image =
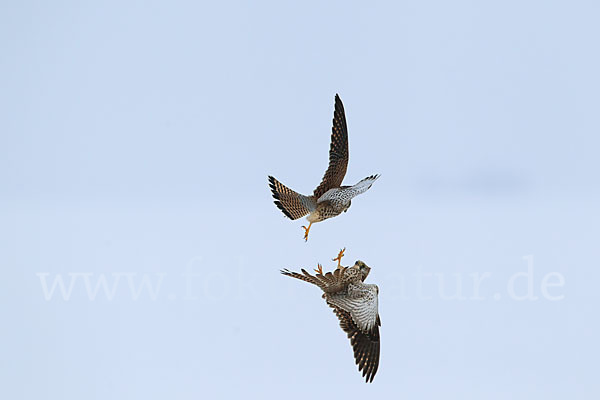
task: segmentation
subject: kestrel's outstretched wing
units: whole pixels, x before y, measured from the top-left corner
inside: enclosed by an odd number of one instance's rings
[[[304,196],[290,189],[271,176],[268,177],[268,178],[273,197],[276,198],[274,202],[281,211],[290,219],[295,220],[308,214],[316,209],[316,199],[312,196]]]
[[[376,174],[363,179],[356,184],[352,186],[343,186],[340,188],[334,188],[329,190],[316,200],[318,204],[325,201],[330,201],[334,203],[339,203],[344,204],[351,200],[355,197],[365,192],[370,189],[373,183],[378,179],[380,175]]]
[[[346,173],[349,156],[348,145],[348,134],[344,108],[341,100],[336,93],[335,100],[335,107],[329,156],[329,164],[321,183],[314,191],[314,197],[317,199],[331,188],[336,188],[341,186],[344,177]]]
[[[377,285],[358,283],[350,283],[345,291],[331,294],[326,296],[326,300],[329,306],[333,308],[340,321],[340,325],[350,338],[354,351],[355,360],[367,382],[371,382],[378,368],[380,349],[379,329],[380,323],[378,312],[378,289]]]
[[[328,272],[325,274],[317,274],[314,276],[309,273],[305,270],[301,268],[302,274],[284,269],[280,271],[284,275],[296,278],[313,284],[320,287],[325,293],[335,293],[344,289],[344,284],[342,280],[343,272],[345,268],[337,269],[333,272]]]
[[[344,310],[350,314],[354,322],[361,330],[366,332],[370,331],[377,325],[378,315],[378,289],[376,285],[358,283],[360,284],[349,284],[346,291],[338,293],[332,293],[326,297],[327,302],[330,306],[334,306]]]
[[[348,187],[342,187],[343,189],[347,189],[352,191],[354,197],[366,192],[379,177],[380,175],[379,174],[375,174],[363,179],[356,184],[352,186]]]
[[[353,348],[355,361],[367,382],[372,382],[377,371],[380,357],[380,340],[379,331],[380,321],[378,316],[376,325],[369,332],[365,332],[358,328],[350,313],[339,307],[329,304],[333,308],[335,313],[340,321],[340,326],[347,334]]]

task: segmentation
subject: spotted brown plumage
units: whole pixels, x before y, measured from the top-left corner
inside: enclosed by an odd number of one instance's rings
[[[341,100],[336,93],[335,100],[335,106],[329,154],[329,164],[321,182],[310,196],[302,195],[287,187],[272,176],[268,177],[270,189],[276,205],[286,217],[295,220],[308,215],[309,227],[304,227],[305,231],[304,239],[307,240],[309,231],[312,224],[334,217],[348,210],[352,199],[368,190],[379,175],[372,175],[351,186],[342,186],[342,182],[346,173],[349,158],[347,125],[344,108]]]
[[[335,104],[334,117],[332,123],[332,128],[331,141],[329,155],[329,165],[320,184],[314,191],[314,195],[317,199],[330,189],[340,187],[347,170],[348,161],[349,159],[347,126],[343,104],[337,93],[335,99]]]
[[[324,274],[320,273],[312,275],[302,268],[301,273],[290,271],[286,269],[282,270],[282,274],[308,282],[320,287],[323,292],[323,297],[339,319],[340,326],[347,334],[353,348],[355,361],[366,382],[372,382],[378,368],[380,356],[380,343],[379,328],[381,324],[378,312],[378,296],[379,290],[377,285],[363,283],[371,269],[363,261],[357,261],[352,267],[345,267],[339,266],[335,271]]]

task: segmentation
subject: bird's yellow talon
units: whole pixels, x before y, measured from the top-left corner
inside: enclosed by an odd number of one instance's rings
[[[344,257],[345,248],[341,249],[336,258],[335,258],[331,261],[338,261],[338,263],[337,267],[340,268],[341,268],[341,262],[343,255]]]
[[[304,237],[305,243],[308,239],[308,236],[310,228],[312,224],[312,222],[311,222],[308,227],[304,226],[301,227],[305,230]]]
[[[322,265],[320,264],[319,263],[316,270],[315,268],[315,272],[316,272],[322,275],[323,274]]]

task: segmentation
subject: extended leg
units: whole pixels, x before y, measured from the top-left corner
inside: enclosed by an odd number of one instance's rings
[[[310,222],[308,227],[304,226],[301,227],[305,230],[304,236],[304,240],[306,241],[308,240],[308,236],[310,228],[312,224],[312,222]]]
[[[336,258],[333,259],[333,261],[338,261],[338,263],[337,268],[341,268],[341,262],[343,255],[344,257],[345,248],[344,248],[342,249],[341,249]]]

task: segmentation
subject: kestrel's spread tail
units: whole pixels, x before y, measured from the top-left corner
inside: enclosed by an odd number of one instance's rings
[[[346,332],[353,348],[355,361],[367,382],[372,382],[378,368],[380,353],[380,344],[379,327],[381,323],[378,312],[378,296],[379,290],[377,285],[365,284],[364,281],[369,274],[370,268],[361,261],[357,261],[354,266],[337,268],[334,272],[328,272],[324,274],[318,273],[314,276],[303,269],[301,274],[287,270],[281,270],[282,274],[308,282],[320,287],[324,293],[323,297],[339,319],[341,328]]]
[[[275,200],[274,202],[281,211],[290,219],[295,220],[308,214],[316,209],[316,202],[314,196],[304,196],[290,189],[271,176],[268,176],[270,189]]]
[[[348,147],[348,137],[345,113],[341,99],[336,93],[335,100],[335,106],[329,155],[329,164],[322,180],[311,196],[304,196],[286,187],[270,175],[269,182],[276,206],[288,217],[293,220],[300,218],[308,214],[307,219],[310,223],[308,227],[303,227],[305,231],[304,239],[307,240],[309,231],[312,224],[338,215],[346,211],[350,206],[352,198],[367,191],[380,175],[373,175],[352,186],[341,186],[346,173],[349,156]]]

